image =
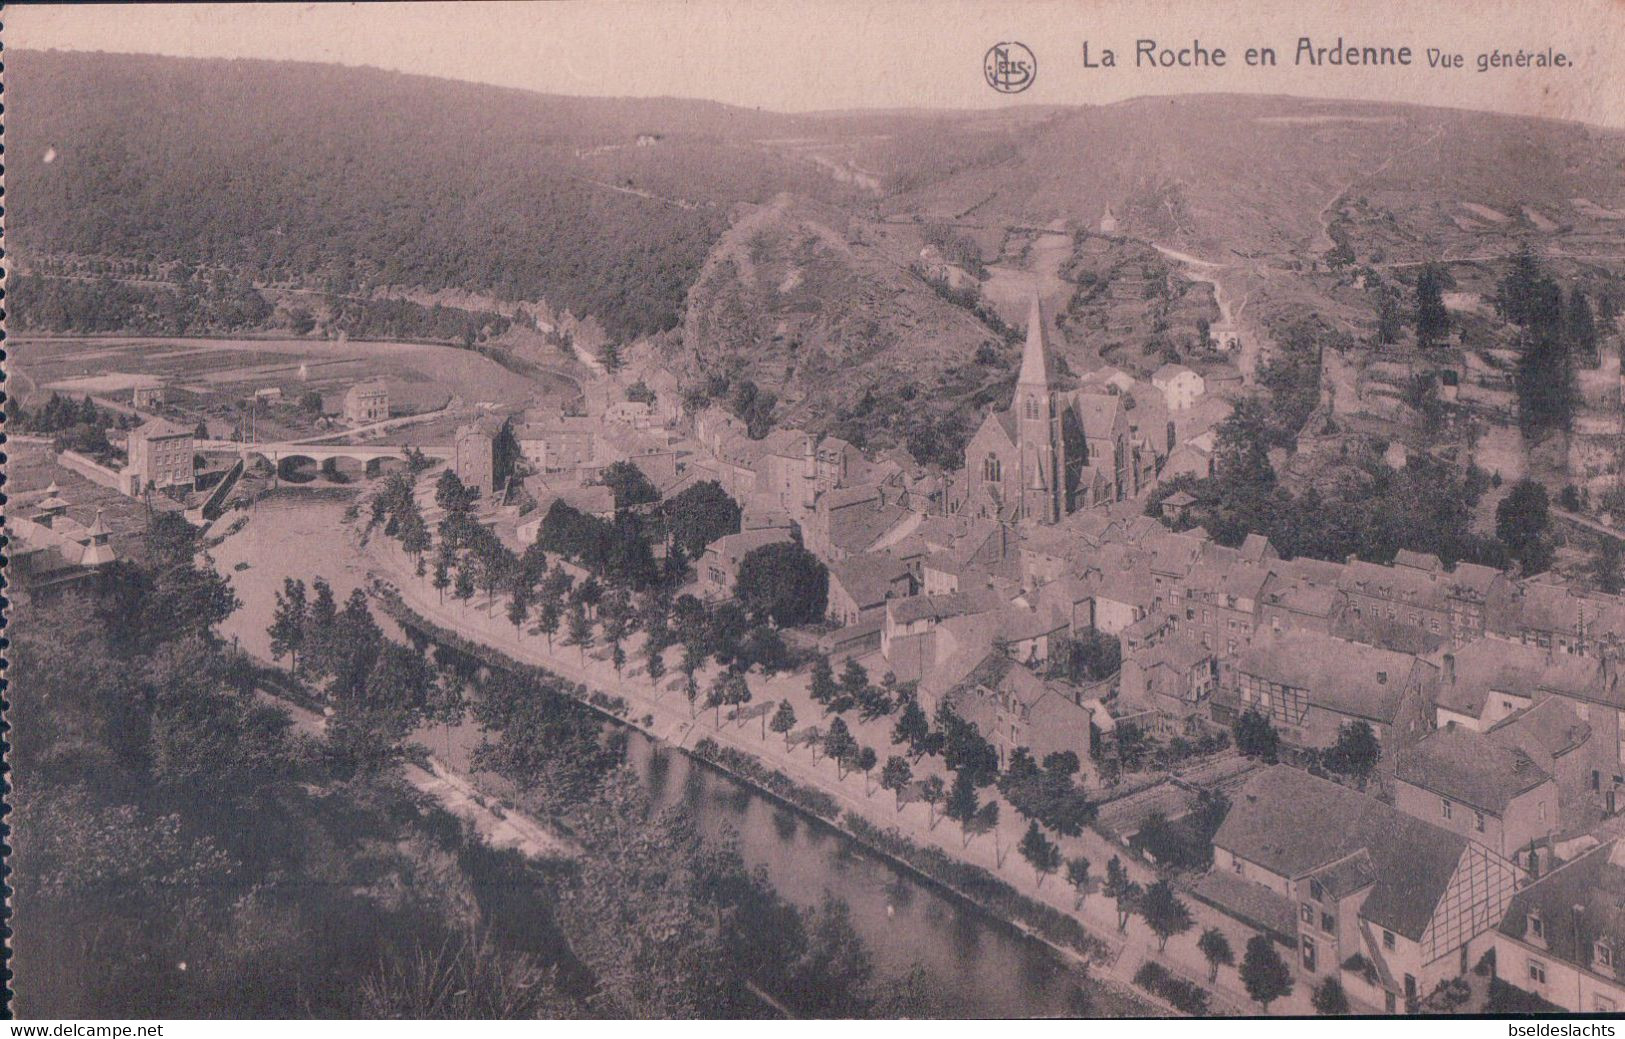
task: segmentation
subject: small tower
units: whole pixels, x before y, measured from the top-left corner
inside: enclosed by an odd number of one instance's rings
[[[51,528],[57,519],[65,515],[69,504],[61,497],[58,485],[53,481],[46,490],[44,498],[37,503],[34,521],[45,528]]]
[[[101,510],[98,509],[94,522],[85,532],[82,543],[84,547],[80,562],[83,566],[98,567],[114,561],[116,556],[110,542],[110,532],[103,522]]]
[[[1046,524],[1057,522],[1065,511],[1065,464],[1060,411],[1057,407],[1051,381],[1047,333],[1041,302],[1035,293],[1032,301],[1022,362],[1017,382],[1014,406],[1020,471],[1021,518]]]

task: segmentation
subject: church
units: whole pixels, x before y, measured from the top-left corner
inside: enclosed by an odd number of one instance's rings
[[[1053,524],[1074,510],[1121,500],[1139,492],[1128,421],[1121,396],[1061,390],[1057,387],[1042,305],[1036,295],[1032,302],[1022,360],[1011,408],[988,415],[965,449],[963,476],[949,505],[951,511],[1013,524]]]

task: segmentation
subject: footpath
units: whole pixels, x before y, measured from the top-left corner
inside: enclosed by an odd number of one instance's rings
[[[1247,996],[1235,967],[1221,967],[1217,983],[1208,982],[1209,965],[1195,943],[1203,930],[1214,926],[1227,935],[1239,965],[1250,929],[1197,899],[1185,898],[1195,925],[1158,952],[1156,938],[1138,915],[1119,933],[1115,903],[1098,890],[1108,859],[1117,855],[1133,879],[1146,886],[1158,879],[1154,870],[1089,828],[1078,838],[1057,837],[1064,857],[1087,856],[1094,880],[1082,898],[1058,875],[1042,878],[1014,851],[1028,823],[1007,804],[1001,803],[999,824],[993,832],[969,836],[922,801],[897,806],[892,793],[879,787],[878,777],[855,770],[841,777],[835,763],[803,746],[791,748],[758,720],[736,723],[709,710],[694,711],[671,674],[652,684],[639,666],[628,665],[617,675],[605,652],[563,646],[508,622],[503,599],[468,602],[447,600],[414,572],[414,561],[393,541],[374,535],[364,549],[370,568],[393,586],[410,609],[431,622],[523,663],[539,666],[592,690],[623,699],[630,707],[628,720],[658,740],[690,750],[702,739],[739,751],[832,798],[842,808],[881,829],[894,828],[921,847],[935,846],[952,857],[986,869],[1025,896],[1074,917],[1110,951],[1108,964],[1095,964],[1093,973],[1156,1005],[1163,1002],[1131,984],[1136,971],[1149,960],[1211,991],[1212,1014],[1261,1014],[1261,1008]],[[809,695],[804,674],[751,675],[752,705],[787,699],[795,711],[798,728],[824,723],[822,708]],[[889,743],[893,716],[862,723],[853,711],[846,719],[859,743],[874,748],[881,762],[898,750]],[[1299,980],[1290,996],[1274,1001],[1271,1014],[1313,1015],[1308,987]],[[934,773],[949,778],[938,759],[927,757],[914,767],[915,780]],[[642,661],[640,633],[624,644],[628,661]],[[703,691],[716,672],[714,664],[695,676]],[[1070,949],[1059,949],[1075,962],[1081,958]]]

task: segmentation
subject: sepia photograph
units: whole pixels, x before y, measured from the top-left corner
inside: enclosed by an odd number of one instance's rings
[[[1087,1019],[1176,1028],[1165,1019],[1602,1017],[1625,1009],[1625,6],[1612,0],[1208,2],[569,0],[557,3],[25,5],[4,12],[4,528],[9,1017],[50,1021]]]

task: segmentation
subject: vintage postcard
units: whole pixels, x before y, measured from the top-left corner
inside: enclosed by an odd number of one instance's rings
[[[547,4],[21,6],[4,12],[5,491],[11,1015],[37,1020],[158,1022],[203,1019],[1102,1019],[1107,1029],[1187,1028],[1169,1018],[1607,1014],[1625,1010],[1625,9],[1613,0],[1206,2],[573,0]]]

